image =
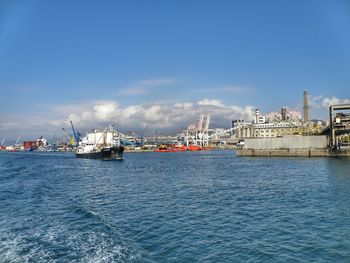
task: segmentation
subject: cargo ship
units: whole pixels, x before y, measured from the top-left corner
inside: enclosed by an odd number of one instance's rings
[[[121,142],[121,135],[110,126],[104,130],[95,130],[89,133],[78,142],[76,153],[77,158],[97,159],[108,160],[122,160],[123,156],[124,148]]]
[[[78,149],[76,153],[77,158],[97,159],[110,160],[122,160],[123,158],[124,147],[122,146],[115,146],[113,147],[109,147],[97,148],[87,149],[90,147],[80,148]]]

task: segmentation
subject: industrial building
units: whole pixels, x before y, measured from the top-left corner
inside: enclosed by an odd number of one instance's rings
[[[236,120],[232,122],[232,128],[235,128],[235,137],[240,139],[247,138],[255,138],[278,137],[299,134],[302,126],[301,117],[301,113],[295,110],[289,111],[284,107],[283,107],[280,112],[271,112],[263,116],[260,115],[260,110],[256,108],[255,118],[253,122],[245,122],[241,120]]]
[[[281,137],[295,135],[314,135],[319,133],[324,127],[325,123],[317,120],[309,120],[308,92],[305,90],[303,94],[303,114],[298,110],[290,110],[283,106],[280,111],[270,112],[264,115],[260,115],[260,109],[256,109],[255,113],[254,120],[250,122],[246,122],[242,120],[236,120],[232,121],[232,127],[234,130],[234,135],[237,139],[252,138],[268,138]]]
[[[233,122],[233,125],[237,125],[235,130],[237,138],[244,138],[244,146],[237,150],[237,156],[306,156],[311,157],[315,156],[334,157],[350,157],[350,104],[345,104],[331,105],[329,108],[329,125],[325,127],[325,122],[321,122],[309,119],[307,93],[305,90],[304,95],[304,117],[302,123],[299,118],[291,121],[287,119],[288,111],[284,108],[281,109],[281,114],[274,114],[277,118],[277,122],[272,122],[259,123],[259,117],[260,111],[256,110],[255,122],[245,124],[242,120]],[[278,121],[280,116],[282,121]],[[299,116],[298,113],[293,116]],[[322,131],[319,130],[323,127]]]

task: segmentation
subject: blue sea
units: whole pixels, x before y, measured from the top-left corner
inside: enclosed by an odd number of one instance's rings
[[[123,161],[109,161],[78,159],[71,153],[47,153],[23,152],[16,153],[0,152],[0,262],[350,262],[350,158],[264,158],[236,157],[233,151],[171,153],[126,153]]]

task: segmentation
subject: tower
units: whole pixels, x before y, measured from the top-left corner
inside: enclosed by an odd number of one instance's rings
[[[256,109],[255,116],[255,122],[257,125],[260,121],[259,122],[260,110],[258,109]]]
[[[287,113],[287,108],[286,107],[282,107],[281,110],[281,117],[282,121],[286,121],[287,117],[286,119]]]
[[[307,90],[304,90],[303,97],[304,104],[303,108],[304,122],[308,122],[309,120],[309,114],[308,99],[308,94]]]

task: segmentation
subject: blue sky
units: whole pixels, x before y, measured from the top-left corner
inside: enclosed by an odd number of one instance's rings
[[[122,129],[137,128],[137,121],[122,120],[114,113],[127,114],[129,119],[146,120],[139,125],[147,126],[147,114],[162,114],[159,118],[152,116],[148,120],[155,127],[171,129],[182,125],[186,127],[190,120],[185,118],[188,112],[218,111],[216,125],[229,126],[229,118],[246,116],[250,108],[258,107],[264,112],[276,110],[282,106],[300,107],[304,88],[313,95],[314,117],[326,117],[325,101],[346,101],[350,96],[350,1],[189,1],[4,1],[0,1],[0,137],[18,132],[34,135],[38,133],[51,133],[69,118],[73,118],[83,127],[94,126],[93,115],[97,119],[94,125],[101,125],[110,121],[118,123]],[[174,104],[192,103],[192,107],[183,107],[183,121],[180,110],[174,115]],[[110,115],[100,115],[96,110],[97,105],[105,105]],[[169,112],[177,121],[165,117]],[[90,124],[84,123],[83,112]],[[226,118],[220,118],[218,114],[226,114]]]

